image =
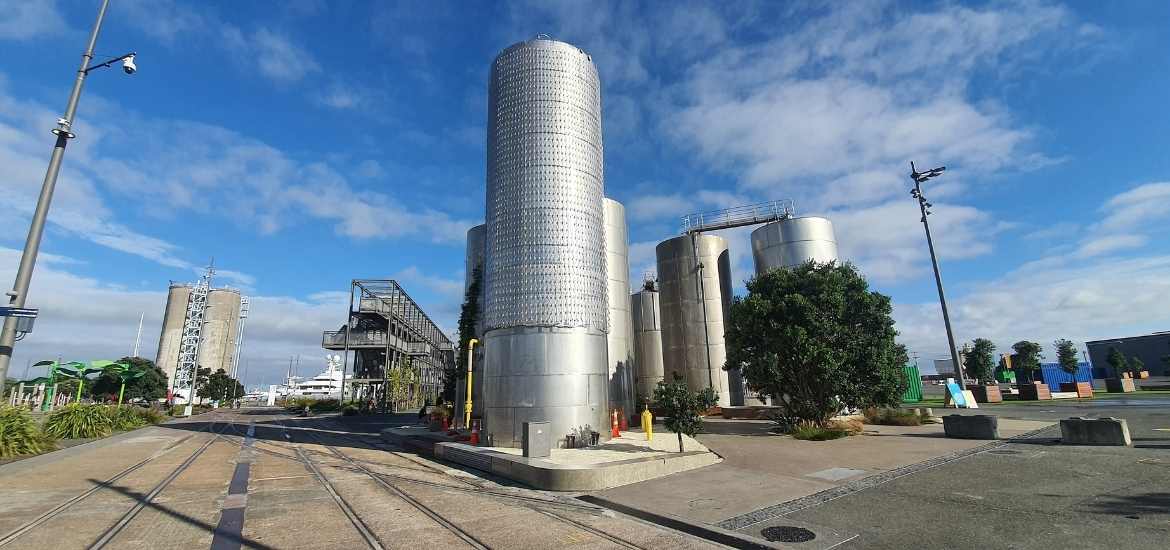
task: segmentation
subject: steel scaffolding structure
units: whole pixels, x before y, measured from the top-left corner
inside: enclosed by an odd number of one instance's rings
[[[787,199],[782,199],[761,203],[734,207],[712,211],[693,213],[681,217],[683,234],[699,233],[765,223],[792,217],[794,209],[794,201]]]
[[[414,366],[418,367],[420,376],[419,385],[424,397],[434,400],[442,389],[444,370],[454,365],[454,344],[395,280],[362,279],[351,282],[351,304],[347,322],[339,331],[324,331],[322,337],[322,347],[329,350],[346,352],[345,371],[349,371],[349,351],[354,351],[353,376],[348,382],[364,385],[367,395],[379,394],[384,398],[385,392],[374,391],[384,386],[388,371],[406,357],[410,357]]]
[[[214,274],[214,268],[210,266],[191,291],[182,333],[172,394],[177,397],[181,391],[185,391],[183,397],[186,403],[185,415],[190,415],[192,401],[194,397],[196,373],[204,323],[204,318],[211,281]]]
[[[246,321],[249,313],[250,302],[248,297],[241,297],[235,349],[230,377],[238,379],[239,362],[243,346],[244,333]]]

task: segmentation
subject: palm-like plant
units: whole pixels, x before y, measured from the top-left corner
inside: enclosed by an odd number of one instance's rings
[[[100,373],[104,369],[91,366],[86,366],[85,363],[73,361],[62,365],[58,365],[56,369],[57,374],[66,378],[78,379],[78,387],[74,402],[79,402],[86,378],[91,374]]]
[[[48,376],[44,378],[47,385],[46,397],[42,405],[42,411],[47,411],[51,408],[53,400],[55,396],[56,388],[60,378],[71,377],[69,376],[59,376],[59,369],[68,366],[79,366],[82,364],[77,362],[60,363],[56,361],[48,360],[36,362],[33,367],[48,367]],[[36,379],[41,381],[41,378]]]
[[[122,405],[124,391],[127,383],[143,376],[146,372],[126,362],[116,362],[104,360],[97,360],[90,363],[91,367],[100,369],[105,372],[108,372],[118,377],[120,381],[120,387],[118,395],[118,406]]]

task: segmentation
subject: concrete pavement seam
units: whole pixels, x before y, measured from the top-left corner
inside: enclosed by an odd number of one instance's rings
[[[789,501],[773,505],[720,521],[716,525],[725,529],[736,531],[758,523],[786,515],[886,483],[905,476],[998,448],[1013,442],[1039,438],[1045,431],[1054,430],[1052,425],[1008,439],[998,440],[972,448],[954,452],[913,464],[904,466],[864,478],[836,487]]]
[[[250,466],[254,456],[252,449],[255,432],[254,421],[250,423],[242,443],[226,496],[221,507],[221,517],[215,529],[211,546],[211,550],[239,550],[242,546],[242,532],[246,515],[247,496],[250,473]]]

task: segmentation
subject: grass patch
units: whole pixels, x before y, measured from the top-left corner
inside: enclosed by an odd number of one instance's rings
[[[827,427],[818,425],[814,423],[802,423],[791,430],[790,434],[793,438],[801,440],[818,441],[823,441],[836,439],[846,437],[850,435],[849,430],[838,427]]]
[[[917,414],[912,411],[901,409],[868,409],[864,412],[865,422],[869,424],[882,425],[909,426],[918,426],[922,424],[922,418]]]
[[[43,433],[29,412],[25,408],[6,406],[0,406],[0,458],[7,458],[44,453],[52,450],[56,447],[52,438]]]
[[[73,403],[57,409],[50,414],[44,425],[44,432],[53,437],[65,439],[99,438],[111,435],[113,428],[113,424],[105,406],[88,404],[79,404]]]

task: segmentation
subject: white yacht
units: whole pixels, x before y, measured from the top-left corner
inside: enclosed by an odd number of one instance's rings
[[[327,367],[325,371],[311,378],[289,377],[284,387],[288,391],[283,395],[291,397],[308,397],[320,399],[333,398],[340,398],[342,387],[343,374],[340,355],[328,355],[327,360]]]

